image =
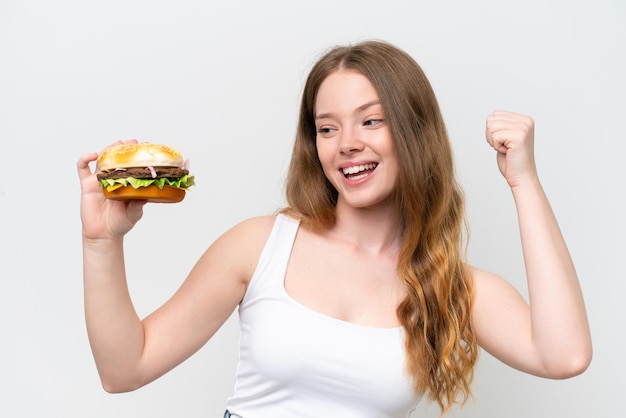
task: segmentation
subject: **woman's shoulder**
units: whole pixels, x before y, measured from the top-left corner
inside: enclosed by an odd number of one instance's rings
[[[480,292],[498,291],[502,288],[512,288],[513,286],[509,282],[499,275],[493,272],[469,265],[469,270],[475,291]]]
[[[265,215],[247,218],[236,224],[224,233],[219,239],[231,241],[238,246],[245,246],[249,244],[253,244],[253,246],[258,246],[259,243],[265,243],[276,221],[276,216],[272,215]]]
[[[469,269],[473,285],[475,300],[480,304],[486,303],[491,304],[494,302],[494,298],[512,293],[517,293],[516,289],[507,281],[502,277],[495,273],[473,266],[469,266]]]
[[[473,317],[475,326],[479,335],[479,340],[485,341],[485,335],[494,333],[490,331],[494,326],[496,319],[500,320],[515,309],[525,310],[527,307],[527,303],[522,295],[515,286],[502,277],[495,273],[474,267],[470,268],[473,283],[474,295]]]
[[[256,259],[260,254],[265,246],[272,232],[275,227],[292,223],[294,228],[299,228],[300,224],[300,220],[287,214],[281,213],[271,215],[267,215],[251,217],[243,220],[236,224],[219,237],[216,243],[223,248],[240,254],[243,252]]]
[[[276,220],[276,216],[267,215],[248,218],[235,224],[219,236],[209,247],[201,258],[197,268],[205,271],[212,270],[216,271],[223,275],[234,275],[238,277],[246,284],[254,270]]]

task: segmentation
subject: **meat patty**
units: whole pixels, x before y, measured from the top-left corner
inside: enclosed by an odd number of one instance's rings
[[[97,176],[98,180],[109,179],[114,179],[130,177],[145,179],[156,178],[180,178],[189,173],[189,171],[185,169],[174,167],[153,167],[157,177],[154,177],[150,169],[138,167],[138,168],[117,169],[115,170],[98,172]]]

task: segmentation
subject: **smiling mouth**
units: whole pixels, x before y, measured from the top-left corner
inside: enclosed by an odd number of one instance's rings
[[[345,178],[352,180],[358,180],[367,176],[377,167],[378,163],[370,163],[366,164],[348,167],[342,169]]]

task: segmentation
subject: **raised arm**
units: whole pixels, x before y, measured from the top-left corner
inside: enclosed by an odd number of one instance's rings
[[[206,342],[228,318],[242,298],[272,224],[272,218],[257,218],[244,222],[227,232],[206,250],[178,291],[160,308],[143,320],[138,317],[129,294],[124,263],[123,237],[142,216],[144,204],[137,201],[123,202],[106,200],[88,164],[97,158],[97,153],[82,155],[77,164],[81,187],[81,217],[83,228],[84,297],[87,329],[92,350],[103,387],[112,393],[133,390],[157,378],[190,356]]]
[[[534,122],[530,117],[509,112],[498,111],[487,117],[486,130],[487,141],[497,152],[497,160],[499,168],[511,189],[516,206],[528,286],[529,302],[528,304],[512,286],[497,276],[479,269],[474,270],[476,294],[474,314],[474,325],[481,346],[506,363],[528,373],[551,378],[567,378],[583,372],[591,361],[592,351],[590,332],[584,303],[575,268],[553,212],[539,180],[534,159]]]

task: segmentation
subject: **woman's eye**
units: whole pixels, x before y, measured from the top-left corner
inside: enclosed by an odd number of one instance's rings
[[[327,135],[333,132],[333,129],[329,127],[321,127],[317,129],[317,132],[322,135]]]
[[[365,126],[373,126],[378,125],[384,122],[384,120],[382,119],[367,119],[364,123]]]

